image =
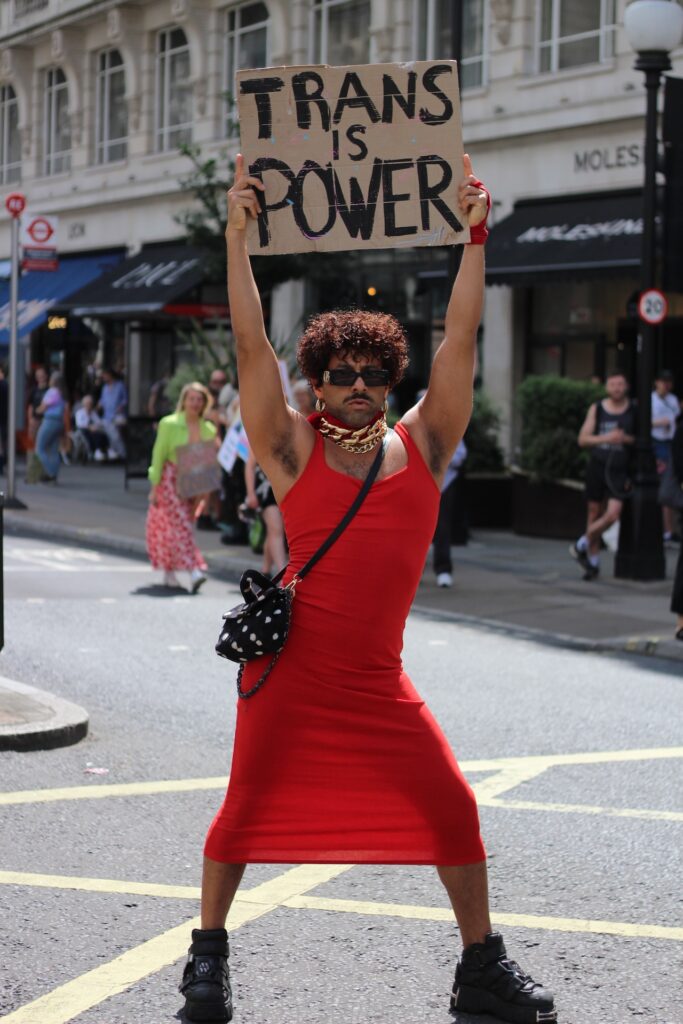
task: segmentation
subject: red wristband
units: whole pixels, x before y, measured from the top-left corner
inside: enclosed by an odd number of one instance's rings
[[[491,200],[489,192],[480,180],[475,180],[472,184],[486,193],[487,201],[487,214],[483,221],[476,225],[470,226],[470,244],[480,245],[484,245],[488,237],[489,232],[486,226],[487,222],[488,214],[491,208]]]

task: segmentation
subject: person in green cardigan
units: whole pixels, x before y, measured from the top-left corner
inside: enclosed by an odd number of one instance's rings
[[[153,568],[164,570],[163,582],[166,587],[180,587],[175,571],[188,571],[190,575],[190,589],[194,595],[206,581],[207,564],[194,539],[193,529],[196,510],[201,504],[201,498],[182,499],[178,493],[177,449],[184,445],[216,440],[216,427],[204,417],[213,402],[207,387],[197,382],[183,386],[175,412],[162,418],[159,422],[148,475],[151,484],[146,526],[147,552]]]

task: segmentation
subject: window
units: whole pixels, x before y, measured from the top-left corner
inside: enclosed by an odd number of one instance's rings
[[[105,163],[125,159],[127,155],[127,109],[125,97],[125,71],[122,57],[118,50],[113,49],[99,53],[97,59],[96,106],[96,163]]]
[[[370,0],[315,0],[313,6],[311,58],[312,62],[339,66],[368,63],[370,58]]]
[[[189,48],[185,34],[181,28],[169,28],[160,32],[157,38],[156,77],[156,147],[159,152],[177,148],[191,141],[192,127],[192,92],[190,82],[190,57]]]
[[[68,84],[63,71],[59,68],[52,68],[45,71],[43,139],[44,165],[44,174],[53,175],[69,171],[71,164],[71,137],[68,106]]]
[[[226,23],[224,73],[224,88],[227,95],[227,109],[230,125],[234,124],[235,116],[234,103],[236,95],[235,84],[235,75],[238,70],[243,69],[266,67],[268,63],[268,9],[263,2],[241,4],[226,11]]]
[[[18,104],[15,92],[11,86],[6,85],[0,87],[0,183],[4,184],[19,180],[21,176],[21,161],[20,140],[18,124]]]
[[[452,52],[452,14],[454,6],[451,0],[414,0],[414,49],[417,59],[450,59]],[[462,0],[462,52],[460,64],[460,82],[463,89],[482,86],[486,80],[485,54],[487,45],[488,0]]]
[[[538,71],[551,72],[607,60],[614,54],[615,0],[537,0],[538,50]]]

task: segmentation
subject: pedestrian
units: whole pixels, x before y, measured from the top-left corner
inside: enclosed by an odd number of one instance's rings
[[[245,469],[246,496],[245,501],[249,509],[258,510],[265,527],[265,534],[262,571],[266,574],[276,575],[287,564],[287,555],[283,520],[270,483],[256,460],[253,450],[250,450]]]
[[[106,461],[108,444],[108,437],[103,428],[102,420],[95,410],[94,397],[86,393],[74,414],[76,433],[84,443],[87,455],[97,461]]]
[[[98,408],[102,416],[102,422],[109,441],[108,458],[112,460],[124,459],[126,454],[125,445],[122,434],[122,428],[126,425],[128,398],[127,389],[122,379],[111,368],[103,368],[102,373],[103,384],[100,395]]]
[[[206,417],[216,428],[218,437],[221,442],[224,438],[227,424],[226,410],[220,406],[220,398],[228,382],[226,373],[222,369],[218,368],[212,371],[209,379],[208,388],[212,401],[211,408],[207,410]],[[208,495],[205,504],[205,510],[196,520],[197,530],[219,531],[218,521],[221,516],[222,487]]]
[[[462,439],[448,465],[442,484],[438,518],[433,543],[433,565],[437,586],[441,588],[449,588],[453,585],[451,547],[453,522],[457,497],[457,482],[461,468],[467,456],[466,443]]]
[[[679,535],[683,538],[683,415],[679,415],[672,442],[671,463],[674,478],[680,489],[680,502],[678,506],[679,524]],[[675,638],[683,642],[683,542],[678,557],[674,580],[671,602],[671,610],[677,617]]]
[[[36,451],[43,469],[41,482],[56,482],[60,465],[60,444],[64,431],[64,418],[66,406],[62,377],[59,372],[53,372],[49,379],[49,386],[36,410],[41,419],[36,438]]]
[[[655,379],[655,385],[651,397],[651,433],[658,472],[662,475],[666,472],[671,460],[672,441],[676,427],[676,422],[681,410],[679,400],[673,393],[673,374],[668,370],[661,370]],[[673,541],[675,532],[674,523],[675,511],[664,504],[663,509],[663,537],[665,541]]]
[[[38,409],[48,388],[48,374],[44,367],[38,366],[34,372],[34,386],[29,390],[27,411],[28,413],[28,433],[32,448],[34,446],[42,416],[38,411]]]
[[[630,487],[629,472],[630,457],[635,438],[635,407],[628,394],[628,383],[624,374],[617,370],[608,374],[605,384],[607,396],[591,405],[578,436],[578,445],[589,450],[589,458],[586,470],[585,489],[587,504],[587,523],[585,532],[570,547],[570,553],[582,567],[585,580],[594,580],[599,574],[601,537],[612,525],[620,520],[621,512]]]
[[[489,1013],[509,1022],[556,1021],[553,996],[507,957],[501,935],[492,932],[488,908],[486,863],[474,795],[437,725],[401,667],[403,628],[436,526],[441,479],[471,414],[474,352],[483,299],[485,223],[489,202],[487,193],[472,174],[468,157],[458,194],[463,218],[469,219],[473,244],[466,245],[445,319],[445,339],[435,357],[427,395],[389,432],[385,415],[388,391],[400,381],[408,361],[405,331],[390,314],[360,311],[322,313],[310,322],[299,342],[297,361],[316,393],[318,413],[310,422],[286,404],[278,361],[268,340],[245,241],[247,215],[257,217],[260,179],[246,176],[242,156],[237,157],[235,182],[228,195],[227,239],[229,300],[236,341],[242,417],[254,453],[267,475],[284,516],[291,558],[283,584],[288,584],[350,508],[382,444],[385,455],[380,474],[347,529],[297,588],[289,637],[269,682],[251,701],[240,701],[228,794],[206,837],[202,892],[202,928],[195,930],[181,985],[188,1020],[229,1021],[232,1015],[225,919],[248,862],[435,864],[453,905],[464,947],[451,999],[452,1009]],[[251,688],[263,672],[259,658],[244,667],[243,689]]]
[[[146,526],[147,551],[153,569],[163,569],[163,580],[165,587],[179,587],[176,571],[188,571],[190,575],[190,590],[195,595],[206,580],[207,564],[194,540],[193,527],[195,510],[199,503],[194,499],[182,499],[177,492],[177,449],[183,445],[216,440],[216,428],[204,417],[212,399],[205,386],[195,381],[182,387],[175,413],[162,418],[159,422],[148,474],[151,485]]]

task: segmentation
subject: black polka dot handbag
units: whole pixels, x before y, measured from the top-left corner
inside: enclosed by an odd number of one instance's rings
[[[255,570],[246,570],[241,576],[240,589],[245,602],[224,613],[222,627],[215,649],[220,656],[240,664],[237,680],[237,693],[242,698],[250,698],[262,687],[275,665],[285,645],[289,631],[296,587],[336,541],[349,524],[365,499],[377,475],[387,447],[387,438],[385,437],[361,489],[345,516],[323,544],[285,587],[278,586],[286,571],[284,569],[272,579]],[[241,685],[244,666],[247,662],[272,656],[262,675],[248,691],[243,690]]]

